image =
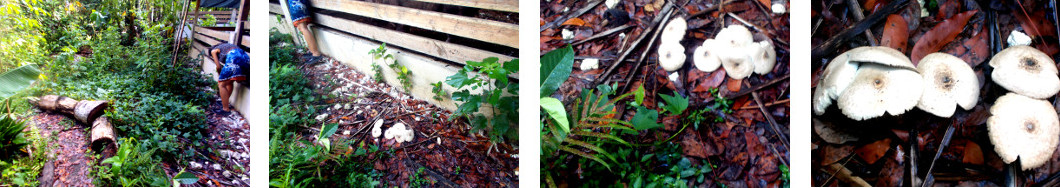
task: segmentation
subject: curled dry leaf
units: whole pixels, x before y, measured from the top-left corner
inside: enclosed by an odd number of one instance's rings
[[[977,10],[971,10],[956,15],[940,23],[920,37],[914,46],[911,52],[911,59],[914,65],[918,64],[919,60],[928,54],[937,52],[952,41],[963,31],[965,26],[970,18],[976,14]]]

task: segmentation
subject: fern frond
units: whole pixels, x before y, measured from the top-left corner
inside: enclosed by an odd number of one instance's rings
[[[580,131],[575,131],[570,134],[575,135],[589,137],[593,137],[612,140],[627,145],[629,145],[629,143],[618,137],[610,134],[596,132],[584,131],[578,130]]]
[[[599,158],[595,156],[590,154],[570,147],[564,146],[560,146],[559,148],[560,150],[580,156],[584,158],[590,159],[595,161],[598,162],[606,167],[610,172],[610,166],[606,162]]]

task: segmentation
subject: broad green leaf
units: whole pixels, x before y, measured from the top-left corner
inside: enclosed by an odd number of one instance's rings
[[[634,128],[639,131],[642,130],[646,130],[661,127],[662,124],[657,123],[659,113],[655,110],[649,109],[638,105],[636,114],[632,118],[631,122]]]
[[[542,97],[540,100],[541,107],[560,127],[563,132],[570,132],[569,122],[565,108],[562,103],[562,102],[555,98],[549,97]]]
[[[547,53],[541,57],[540,77],[541,81],[540,96],[545,97],[549,96],[566,80],[567,80],[572,70],[574,53],[572,47],[569,45],[563,48],[557,49]]]
[[[20,91],[32,85],[40,76],[41,72],[34,63],[29,65],[25,65],[12,70],[10,70],[0,75],[0,101],[16,94]]]
[[[198,181],[200,179],[199,178],[188,172],[182,171],[179,173],[173,178],[174,182],[178,182],[181,184],[192,184]]]
[[[330,123],[326,124],[322,124],[321,127],[321,132],[317,135],[318,141],[318,142],[324,146],[326,150],[330,151],[330,141],[329,137],[334,134],[337,130],[337,124],[333,123]]]
[[[673,96],[664,94],[660,94],[660,95],[666,103],[665,105],[659,105],[664,109],[672,115],[678,115],[682,113],[688,106],[688,99],[680,95],[675,91]]]

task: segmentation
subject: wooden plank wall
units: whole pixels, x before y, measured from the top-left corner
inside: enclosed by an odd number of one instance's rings
[[[310,0],[311,5],[316,8],[338,11],[347,13],[421,28],[502,45],[518,49],[518,25],[485,19],[462,16],[391,5],[359,1],[335,0]]]

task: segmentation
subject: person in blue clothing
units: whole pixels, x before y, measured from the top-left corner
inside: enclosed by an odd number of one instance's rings
[[[218,83],[219,94],[221,98],[222,110],[215,113],[227,114],[231,110],[235,110],[231,106],[229,100],[233,90],[233,82],[238,81],[247,81],[249,73],[249,57],[245,51],[235,44],[223,43],[208,48],[209,56],[216,66],[219,74]]]
[[[301,0],[287,0],[288,10],[290,14],[293,24],[301,33],[304,39],[309,50],[313,54],[308,59],[307,63],[312,64],[316,63],[322,59],[322,55],[318,48],[317,43],[314,36],[312,32],[308,27],[310,20],[307,10],[307,4]]]

